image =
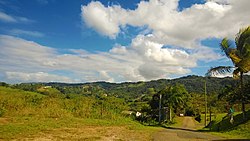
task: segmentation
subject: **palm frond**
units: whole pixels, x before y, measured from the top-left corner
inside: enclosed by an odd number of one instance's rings
[[[229,57],[230,49],[232,48],[231,45],[230,41],[226,38],[223,38],[223,39],[220,44],[221,49],[225,54],[228,58]]]
[[[241,59],[239,55],[238,57],[237,49],[230,49],[228,55],[228,56],[232,61],[234,65],[238,64],[242,59]]]
[[[240,72],[241,72],[239,68],[238,68],[234,70],[233,73],[233,78],[235,79],[239,79],[240,77]]]
[[[243,58],[237,65],[237,66],[240,70],[241,72],[246,73],[250,71],[250,58]]]
[[[246,37],[242,50],[242,52],[241,53],[243,58],[250,58],[250,35],[247,39]]]
[[[245,51],[244,46],[245,42],[246,43],[247,38],[249,38],[250,36],[250,26],[248,26],[248,27],[240,29],[240,30],[237,34],[235,39],[235,43],[237,47],[237,50],[241,53],[239,54],[244,54],[244,49]]]
[[[232,72],[234,67],[230,66],[217,66],[219,67],[210,68],[206,74],[207,77],[219,75],[217,74],[224,74],[228,72],[229,73],[231,73]]]

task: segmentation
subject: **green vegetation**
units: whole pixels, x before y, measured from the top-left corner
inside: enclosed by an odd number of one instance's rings
[[[188,106],[187,105],[186,101],[187,103],[189,97],[188,93],[183,85],[181,85],[177,84],[173,86],[167,87],[164,89],[163,89],[153,96],[152,100],[150,102],[150,106],[149,113],[153,119],[157,120],[157,117],[160,121],[164,121],[164,119],[171,122],[172,120],[172,113],[184,113],[185,109],[184,107]],[[159,107],[161,111],[159,113]]]
[[[232,62],[235,66],[221,66],[213,68],[209,70],[207,75],[213,75],[213,73],[222,73],[231,72],[233,69],[233,74],[234,78],[239,78],[240,76],[240,86],[236,87],[234,87],[234,89],[238,89],[234,95],[236,95],[238,100],[241,102],[242,106],[243,118],[245,118],[245,104],[247,103],[245,94],[243,91],[244,84],[243,81],[243,74],[249,72],[250,70],[250,26],[246,27],[248,28],[242,28],[236,36],[235,41],[236,47],[232,47],[230,41],[226,38],[224,38],[221,42],[220,47],[221,45],[221,49],[225,54]]]
[[[3,112],[2,116],[31,116],[50,118],[73,117],[87,118],[102,119],[112,119],[114,120],[120,118],[119,113],[124,110],[127,110],[128,108],[122,99],[120,99],[113,97],[104,97],[101,99],[97,99],[93,97],[85,97],[78,95],[63,95],[57,90],[53,88],[39,88],[38,92],[39,91],[43,91],[41,92],[45,94],[40,94],[32,92],[22,91],[22,90],[0,87],[0,106]]]
[[[38,88],[43,94],[32,92],[25,91],[18,89],[14,89],[0,86],[0,111],[1,115],[0,120],[0,138],[5,139],[23,137],[27,135],[32,135],[45,130],[50,130],[56,128],[60,128],[84,126],[89,126],[87,125],[96,126],[125,126],[134,130],[139,129],[136,127],[141,127],[143,126],[122,115],[121,112],[128,109],[127,105],[124,102],[124,100],[113,97],[105,97],[99,98],[82,96],[78,95],[63,95],[58,93],[60,92],[53,88]]]
[[[247,27],[240,30],[235,39],[235,43],[236,47],[232,47],[232,45],[228,39],[224,38],[220,43],[221,49],[225,54],[232,62],[234,66],[220,66],[210,69],[207,74],[209,76],[220,73],[221,74],[228,72],[233,72],[233,77],[237,79],[240,78],[240,82],[241,83],[227,86],[222,90],[218,96],[219,100],[224,99],[228,102],[227,109],[231,108],[230,109],[227,115],[220,116],[211,122],[210,123],[210,129],[213,131],[219,131],[245,137],[250,139],[250,133],[249,135],[250,129],[249,123],[250,115],[250,110],[246,113],[246,106],[250,101],[250,89],[249,80],[245,85],[243,74],[250,72],[250,26]],[[241,104],[242,113],[238,114],[232,118],[232,107],[237,104]]]
[[[234,138],[245,138],[249,139],[250,137],[250,110],[246,112],[246,117],[248,120],[243,121],[242,118],[243,114],[239,112],[235,113],[234,116],[234,120],[231,124],[229,116],[228,117],[227,113],[219,114],[217,114],[215,118],[212,121],[209,126],[210,130],[210,131],[219,133],[223,133],[222,135],[227,137]]]
[[[158,124],[160,112],[161,116],[161,123],[167,125],[174,123],[180,128],[179,121],[183,119],[177,116],[182,113],[189,116],[194,116],[196,120],[200,122],[199,125],[204,126],[205,101],[204,96],[204,77],[194,76],[188,76],[172,80],[160,80],[147,82],[129,83],[124,83],[118,84],[102,82],[79,84],[49,83],[24,83],[11,85],[4,83],[0,83],[0,139],[16,139],[31,136],[31,139],[35,139],[39,134],[45,133],[51,135],[54,139],[70,139],[70,137],[63,137],[63,130],[70,130],[69,133],[78,132],[76,133],[87,135],[87,129],[93,131],[100,131],[87,137],[81,136],[75,136],[76,139],[82,138],[91,140],[96,139],[100,139],[110,133],[109,130],[118,131],[123,133],[120,138],[137,135],[148,141],[153,133],[160,128],[151,128],[141,125],[154,125]],[[228,107],[233,105],[236,112],[241,111],[240,99],[237,96],[238,91],[231,89],[239,85],[231,78],[207,78],[207,94],[208,112],[212,113],[210,126],[213,131],[217,131],[222,132],[227,135],[231,133],[235,135],[242,130],[245,130],[239,135],[243,138],[250,138],[247,134],[249,122],[247,119],[242,123],[233,124],[229,129],[222,129],[228,125],[227,120],[223,121],[220,113],[224,113],[228,111]],[[249,97],[250,91],[249,83],[245,83],[243,89],[246,100],[246,109],[249,109]],[[244,82],[250,82],[250,76],[244,76]],[[235,122],[243,114],[235,116]],[[135,116],[137,111],[142,114],[138,117]],[[160,94],[161,96],[161,107],[159,111]],[[207,121],[209,121],[209,114],[207,114]],[[60,138],[54,134],[61,134]],[[145,137],[141,137],[142,132]]]

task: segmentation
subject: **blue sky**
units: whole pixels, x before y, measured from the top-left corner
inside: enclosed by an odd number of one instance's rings
[[[204,75],[209,68],[220,65],[231,65],[230,61],[224,57],[219,49],[219,42],[224,36],[233,39],[240,28],[249,25],[247,18],[249,11],[247,7],[250,3],[248,0],[241,0],[237,2],[230,0],[151,0],[144,1],[136,0],[99,0],[95,1],[85,0],[32,0],[28,1],[14,0],[0,0],[0,81],[11,83],[26,82],[49,82],[53,81],[62,82],[82,82],[105,81],[113,82],[136,81],[146,81],[164,78],[174,78],[192,74],[197,75]]]

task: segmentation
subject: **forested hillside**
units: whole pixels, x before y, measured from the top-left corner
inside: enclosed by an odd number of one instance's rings
[[[193,76],[195,75],[174,79],[166,79],[154,80],[147,82],[136,82],[114,83],[103,82],[85,83],[72,84],[64,83],[24,83],[16,85],[16,86],[25,90],[26,89],[30,90],[37,86],[42,85],[47,86],[51,86],[56,88],[60,91],[65,94],[72,93],[76,94],[93,95],[104,94],[104,93],[115,96],[128,99],[132,99],[140,97],[146,94],[155,93],[161,90],[167,86],[179,83],[179,84],[183,84],[189,93],[204,93],[204,84],[206,79],[207,89],[207,93],[217,93],[221,92],[221,90],[227,86],[237,85],[238,81],[240,81],[229,77],[223,78],[217,78],[213,77],[211,78],[207,78],[199,76]],[[245,82],[250,80],[250,76],[245,76],[244,78]]]

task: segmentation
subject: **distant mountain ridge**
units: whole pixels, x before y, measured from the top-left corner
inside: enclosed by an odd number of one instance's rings
[[[148,90],[153,88],[155,92],[157,92],[169,85],[173,85],[177,83],[182,84],[184,85],[189,93],[204,93],[205,81],[206,79],[207,90],[208,94],[211,93],[219,93],[225,86],[230,85],[236,85],[240,81],[234,79],[230,77],[220,78],[213,77],[207,78],[200,76],[192,75],[188,75],[190,76],[187,76],[175,79],[162,79],[145,82],[139,81],[141,82],[134,82],[114,83],[104,82],[82,83],[78,83],[74,84],[66,83],[56,83],[58,82],[42,83],[43,84],[48,86],[59,87],[57,88],[64,87],[80,87],[88,85],[88,86],[97,87],[102,89],[108,93],[112,95],[115,95],[121,97],[130,97],[135,98],[140,96],[143,94],[148,94],[149,92]],[[244,81],[246,82],[250,81],[250,76],[246,75],[244,77]]]

